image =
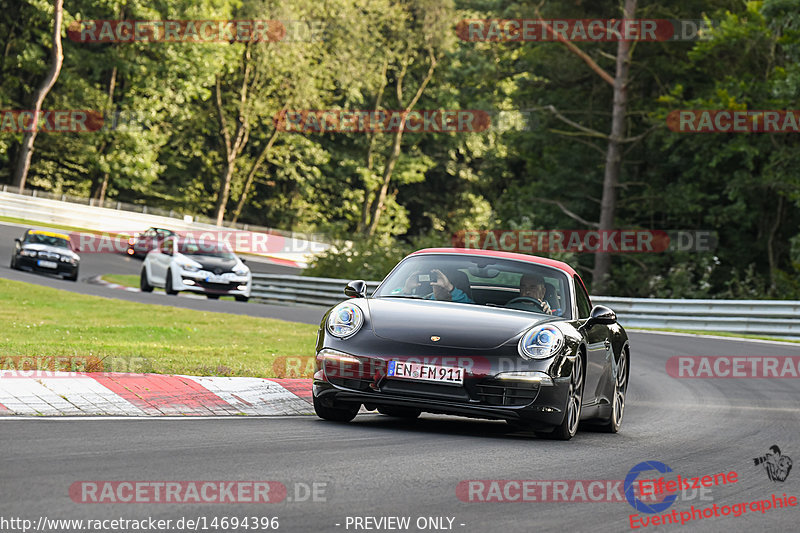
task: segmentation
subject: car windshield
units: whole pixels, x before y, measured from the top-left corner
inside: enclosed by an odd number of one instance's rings
[[[561,270],[529,262],[482,256],[432,254],[407,257],[390,273],[372,297],[446,300],[463,303],[507,308],[571,318],[571,304],[568,278]]]
[[[198,256],[213,257],[225,259],[235,259],[235,255],[230,250],[224,243],[206,243],[182,242],[179,246],[179,252],[182,254],[192,256]]]
[[[70,244],[68,240],[58,236],[39,233],[29,233],[24,242],[28,244],[39,244],[70,249]]]

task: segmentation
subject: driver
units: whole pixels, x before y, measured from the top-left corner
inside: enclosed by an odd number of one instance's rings
[[[429,281],[433,292],[424,298],[442,301],[450,301],[460,303],[474,303],[474,301],[463,291],[455,286],[441,270],[437,269],[433,269],[430,276],[425,276],[419,271],[413,273],[407,278],[403,287],[393,290],[391,294],[406,294],[413,295],[422,284],[421,278],[430,277],[436,278]]]
[[[550,304],[545,299],[546,288],[544,278],[538,274],[524,274],[520,280],[520,293],[518,297],[514,298],[508,302],[507,306],[527,310],[533,306],[538,306],[544,314],[553,314]]]

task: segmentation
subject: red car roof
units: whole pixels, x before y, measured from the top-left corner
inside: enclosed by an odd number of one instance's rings
[[[542,257],[524,254],[492,250],[473,249],[465,248],[429,248],[413,252],[411,255],[430,253],[442,253],[462,255],[483,256],[519,260],[549,266],[559,269],[572,276],[576,275],[576,271],[571,266],[564,262]]]

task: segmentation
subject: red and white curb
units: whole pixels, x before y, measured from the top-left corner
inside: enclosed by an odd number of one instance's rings
[[[0,370],[0,415],[69,416],[94,415],[139,416],[226,416],[249,415],[264,416],[313,414],[311,403],[311,379],[268,379],[244,377],[199,377],[176,375],[107,373],[78,373],[50,372],[21,377],[19,371]]]
[[[102,285],[109,288],[128,291],[131,292],[141,292],[139,288],[125,286],[118,284],[106,281],[100,276],[95,276],[87,280],[90,284]]]

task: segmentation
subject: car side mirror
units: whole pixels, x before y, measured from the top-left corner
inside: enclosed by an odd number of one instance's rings
[[[366,298],[367,289],[367,285],[365,281],[361,280],[356,280],[348,283],[344,290],[344,294],[350,298]]]
[[[239,258],[241,262],[241,263],[246,264],[247,262],[248,261],[244,258],[239,257]]]
[[[585,327],[589,328],[596,324],[600,324],[609,325],[617,322],[617,318],[615,312],[609,308],[601,305],[597,305],[592,308],[589,318],[585,324]]]

